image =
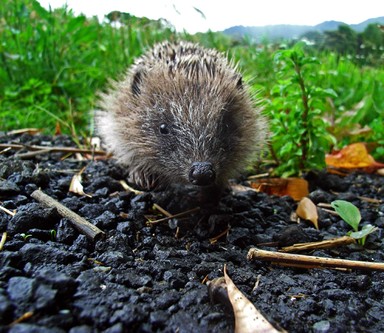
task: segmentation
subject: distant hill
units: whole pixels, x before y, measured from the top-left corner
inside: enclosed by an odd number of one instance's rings
[[[358,32],[360,32],[364,31],[366,27],[370,24],[374,24],[377,23],[383,25],[384,25],[384,17],[378,17],[376,18],[372,18],[367,20],[363,22],[358,24],[350,25],[351,28]]]
[[[245,36],[252,37],[259,41],[265,38],[269,40],[298,38],[305,33],[311,31],[321,32],[337,30],[340,25],[348,25],[342,22],[336,21],[327,21],[314,26],[300,25],[278,25],[256,26],[235,26],[224,30],[223,33],[236,38],[241,38]],[[381,17],[369,19],[361,23],[349,25],[353,29],[358,32],[362,32],[370,24],[376,23],[384,25],[384,16]]]
[[[337,30],[340,25],[347,25],[343,22],[339,21],[335,21],[331,20],[333,21],[326,21],[310,28],[310,29],[318,32],[331,31]]]

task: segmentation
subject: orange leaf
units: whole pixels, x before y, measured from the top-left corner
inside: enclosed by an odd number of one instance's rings
[[[318,228],[318,214],[316,206],[309,198],[305,197],[299,202],[296,212],[296,213],[300,218],[311,221],[314,225],[317,230]]]
[[[301,178],[296,178],[292,177],[290,178],[264,178],[256,180],[251,181],[251,187],[260,191],[264,192],[268,194],[282,196],[287,195],[291,196],[295,200],[299,200],[308,195],[308,182]]]
[[[376,169],[384,166],[384,164],[376,162],[372,156],[368,154],[368,152],[364,143],[355,143],[345,147],[341,150],[331,154],[327,154],[325,159],[327,166],[346,169],[363,168]]]

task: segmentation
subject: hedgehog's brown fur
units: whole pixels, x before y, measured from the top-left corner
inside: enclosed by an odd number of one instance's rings
[[[265,142],[266,130],[266,122],[255,107],[247,86],[242,82],[242,78],[233,64],[217,51],[186,42],[174,43],[164,42],[157,45],[138,59],[122,81],[115,82],[108,92],[101,96],[101,107],[103,111],[97,117],[96,122],[101,136],[111,152],[130,170],[130,180],[143,189],[150,189],[166,186],[173,183],[188,183],[191,166],[194,162],[209,162],[216,175],[212,186],[222,188],[228,178],[234,176],[244,166],[246,161],[254,151],[259,151],[261,145]]]

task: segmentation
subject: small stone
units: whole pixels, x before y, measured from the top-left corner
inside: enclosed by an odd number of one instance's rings
[[[20,193],[20,188],[13,182],[5,180],[3,181],[0,180],[0,197],[5,197],[15,195]]]
[[[16,213],[10,222],[8,226],[8,231],[12,234],[21,233],[25,233],[32,229],[40,229],[47,230],[55,227],[56,224],[59,220],[59,216],[55,208],[46,208],[37,203],[29,203],[29,204],[22,206],[18,208]]]
[[[331,326],[329,321],[325,320],[317,322],[313,325],[313,332],[316,333],[326,333],[330,331]]]

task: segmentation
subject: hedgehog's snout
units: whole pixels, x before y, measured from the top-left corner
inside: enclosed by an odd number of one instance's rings
[[[189,180],[193,185],[204,186],[212,185],[214,183],[216,176],[216,174],[212,164],[209,162],[196,162],[192,164],[192,165],[189,172]]]

